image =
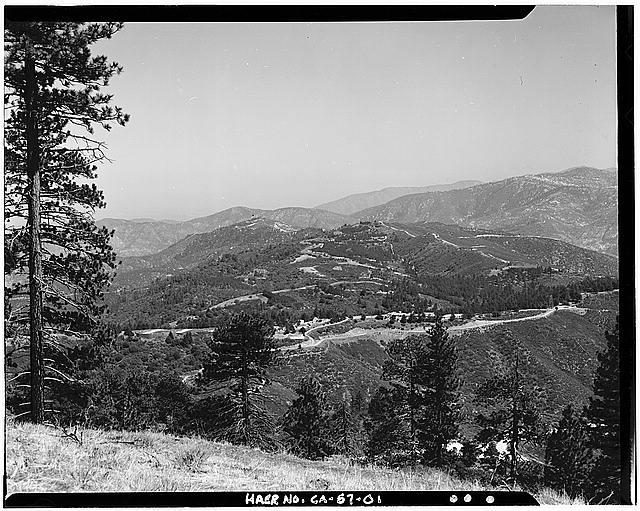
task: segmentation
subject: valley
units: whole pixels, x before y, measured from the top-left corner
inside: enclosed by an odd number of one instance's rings
[[[458,353],[459,372],[464,384],[462,388],[462,403],[469,422],[464,424],[463,431],[470,435],[474,431],[471,419],[476,410],[472,400],[475,387],[507,361],[511,352],[510,339],[517,339],[527,361],[522,373],[543,388],[546,396],[545,410],[548,420],[553,420],[564,406],[570,403],[577,407],[583,406],[590,395],[591,378],[597,362],[597,353],[604,348],[604,332],[613,328],[617,311],[617,291],[600,293],[600,299],[608,299],[594,307],[589,305],[596,294],[586,293],[577,304],[535,310],[507,311],[499,315],[477,315],[466,320],[460,313],[453,318],[444,316],[445,324],[455,343]],[[381,316],[349,317],[334,323],[317,319],[296,325],[292,334],[279,327],[274,337],[281,361],[270,370],[273,382],[266,390],[273,400],[274,410],[283,413],[301,374],[315,374],[328,391],[332,401],[337,402],[346,388],[352,393],[372,394],[380,386],[385,384],[381,377],[383,363],[388,357],[384,348],[393,340],[424,334],[430,329],[429,317],[424,323],[401,322],[399,318],[390,325],[391,316],[402,318],[400,312]],[[170,333],[178,344],[187,336],[200,347],[212,332],[213,328],[169,328],[134,331],[128,342],[138,339],[137,343],[150,349],[162,349]],[[185,367],[183,374],[185,383],[194,384],[198,371],[197,364]]]

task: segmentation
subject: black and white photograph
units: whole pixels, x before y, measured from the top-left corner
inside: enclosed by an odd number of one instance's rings
[[[446,504],[499,504],[503,495],[522,495],[541,505],[631,504],[633,499],[634,321],[633,233],[619,237],[624,215],[633,226],[634,167],[631,147],[621,147],[620,96],[627,75],[632,88],[632,50],[620,49],[619,28],[632,26],[633,8],[610,5],[544,5],[532,7],[421,10],[242,8],[230,11],[191,7],[90,10],[79,7],[4,7],[4,395],[5,503],[46,493],[39,505],[60,505],[55,496],[105,494],[238,494],[240,505],[401,505],[400,495],[442,495]]]

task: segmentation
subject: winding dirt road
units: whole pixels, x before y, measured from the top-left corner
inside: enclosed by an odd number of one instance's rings
[[[219,308],[225,308],[241,302],[259,300],[267,301],[267,299],[263,293],[251,293],[253,294],[244,295],[228,299],[224,301],[209,307],[208,310]],[[268,292],[272,294],[279,294],[296,291],[311,289],[318,287],[317,283],[294,288],[286,288]],[[378,282],[374,280],[366,280],[348,281],[344,280],[342,281],[338,281],[328,284],[331,286],[337,286],[343,284],[369,284],[382,285],[382,282]]]
[[[360,337],[365,337],[374,333],[389,334],[402,337],[414,334],[427,332],[427,325],[421,327],[403,330],[402,329],[386,327],[371,329],[354,328],[344,333],[325,336],[314,339],[306,336],[304,341],[287,346],[280,347],[280,351],[291,351],[299,349],[308,349],[318,347],[327,342],[353,339]],[[543,310],[538,314],[522,318],[487,320],[475,319],[461,325],[450,326],[446,329],[450,334],[457,335],[469,330],[483,328],[489,328],[510,323],[538,320],[549,317],[557,311],[567,311],[581,315],[585,314],[588,309],[581,307],[563,305]],[[170,329],[137,330],[136,333],[147,334],[174,331]],[[327,327],[328,322],[306,331],[307,335],[316,330]],[[350,317],[330,325],[337,325],[353,320]],[[181,333],[192,330],[207,330],[205,329],[180,329]]]
[[[447,328],[448,332],[454,335],[473,329],[486,328],[512,323],[537,320],[549,317],[557,311],[565,310],[582,315],[586,313],[587,309],[574,306],[559,306],[543,310],[538,314],[521,318],[509,319],[483,320],[477,319],[461,325],[452,326]],[[315,348],[327,342],[351,339],[359,337],[366,337],[369,333],[361,328],[355,328],[344,333],[307,340],[295,345],[281,348],[283,350],[294,350],[299,348]],[[371,329],[371,332],[384,333],[390,333],[403,336],[427,332],[425,326],[404,330],[393,328],[384,328]],[[351,319],[347,318],[336,325],[350,320]],[[327,325],[323,325],[314,329],[317,329]]]

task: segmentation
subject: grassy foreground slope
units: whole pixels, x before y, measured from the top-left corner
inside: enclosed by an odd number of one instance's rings
[[[439,470],[431,469],[405,471],[376,467],[362,467],[349,464],[346,460],[337,458],[322,462],[305,460],[283,453],[266,453],[255,449],[191,438],[179,437],[151,432],[109,432],[93,430],[77,431],[81,444],[63,435],[59,429],[9,421],[6,430],[6,473],[8,494],[19,492],[89,492],[94,491],[119,492],[192,491],[379,490],[488,490],[474,481],[464,481]],[[562,495],[547,490],[535,496],[543,504],[581,504]]]

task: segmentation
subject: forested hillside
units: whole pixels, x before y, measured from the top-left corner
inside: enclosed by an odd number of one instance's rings
[[[255,209],[238,206],[205,217],[201,217],[182,222],[170,221],[132,221],[120,219],[104,219],[97,221],[98,225],[114,230],[113,246],[120,257],[131,256],[141,256],[158,252],[191,234],[207,233],[219,228],[255,218],[260,217],[290,225],[296,228],[333,228],[344,224],[358,222],[354,218],[318,209],[288,207],[272,210]]]
[[[262,308],[285,316],[290,323],[305,317],[340,317],[357,314],[375,314],[386,311],[420,312],[437,306],[443,311],[473,313],[545,306],[578,298],[580,292],[612,289],[616,287],[617,261],[615,257],[583,249],[552,239],[518,236],[492,231],[470,229],[436,223],[399,224],[379,222],[345,226],[333,231],[299,230],[265,219],[254,219],[205,234],[193,235],[154,255],[124,260],[108,296],[111,320],[137,328],[158,327],[173,322],[193,326],[205,326],[219,311],[218,305],[232,306],[235,298],[239,306],[262,304]]]

